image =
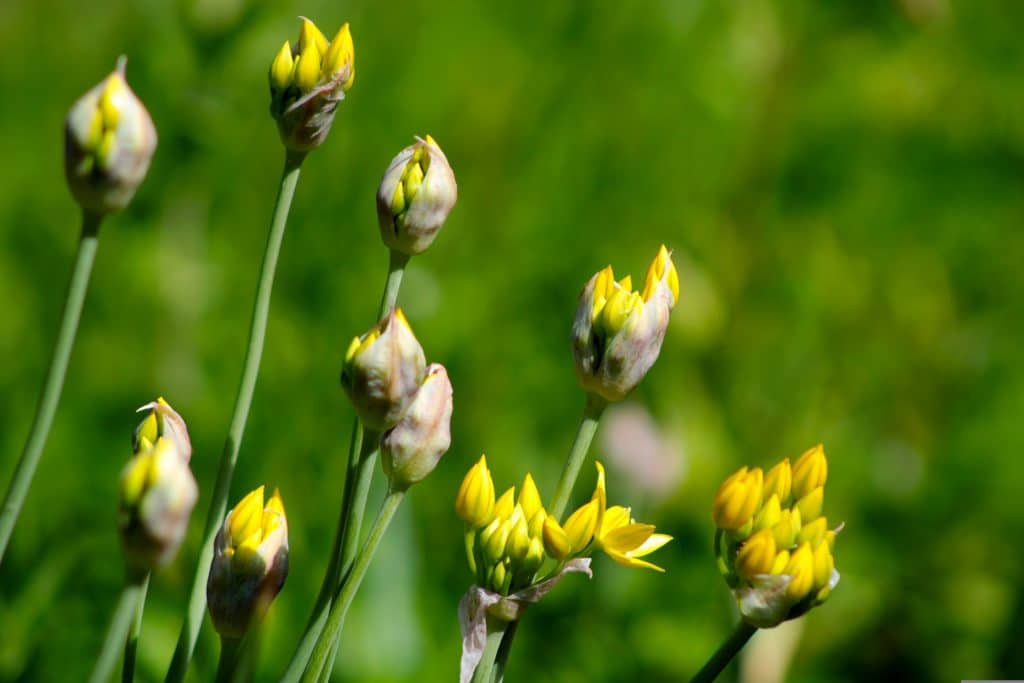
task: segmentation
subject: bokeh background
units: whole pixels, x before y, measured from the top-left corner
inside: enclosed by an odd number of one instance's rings
[[[794,681],[921,680],[1024,677],[1024,426],[1024,86],[1024,3],[957,0],[546,2],[542,3],[198,0],[94,3],[10,0],[0,3],[0,148],[0,481],[5,488],[26,434],[53,341],[77,235],[78,213],[62,180],[61,122],[70,104],[127,53],[129,81],[151,110],[161,138],[151,171],[132,206],[106,224],[60,412],[0,576],[0,680],[62,681],[83,678],[98,649],[123,577],[113,515],[137,406],[162,393],[189,420],[202,498],[179,558],[152,581],[140,650],[139,679],[161,680],[173,646],[240,369],[254,286],[283,154],[267,110],[266,67],[283,40],[297,36],[296,14],[310,15],[329,34],[351,21],[358,76],[325,146],[305,163],[279,267],[262,369],[231,499],[262,483],[280,486],[289,510],[292,571],[269,617],[257,678],[272,681],[288,661],[321,579],[336,517],[352,413],[336,381],[347,341],[371,325],[387,265],[372,204],[376,185],[390,158],[417,134],[432,133],[445,149],[459,180],[460,202],[432,249],[412,262],[400,300],[431,358],[447,364],[456,390],[453,448],[432,477],[413,491],[353,607],[335,681],[451,681],[459,664],[456,602],[470,581],[451,502],[464,471],[485,451],[500,487],[517,483],[528,469],[550,496],[582,408],[567,334],[581,284],[607,262],[639,278],[662,241],[674,249],[683,288],[659,362],[633,397],[606,416],[594,452],[609,465],[611,495],[677,538],[657,556],[669,573],[629,571],[600,557],[593,581],[570,577],[524,620],[509,667],[511,681],[680,680],[693,673],[729,630],[736,614],[711,557],[710,500],[720,480],[742,464],[767,465],[824,441],[831,464],[826,513],[847,523],[835,552],[843,580],[830,601],[793,627],[757,635],[733,678]],[[218,644],[207,621],[190,680],[211,680]],[[588,496],[595,474],[587,465],[576,498]]]

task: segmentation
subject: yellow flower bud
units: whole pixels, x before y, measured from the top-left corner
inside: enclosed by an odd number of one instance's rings
[[[68,184],[74,197],[84,210],[100,215],[125,208],[146,175],[157,142],[157,134],[149,113],[127,84],[124,77],[125,61],[122,56],[115,71],[102,82],[83,95],[72,107],[65,122],[65,171]]]
[[[473,528],[478,528],[484,526],[492,519],[495,505],[495,491],[493,481],[486,462],[486,456],[482,455],[479,461],[468,471],[461,484],[457,493],[455,506],[457,515],[465,522]]]
[[[507,556],[512,560],[513,565],[517,565],[522,563],[528,553],[531,539],[528,530],[528,526],[521,507],[517,505],[512,517],[509,522],[511,526],[507,542],[506,551]]]
[[[739,530],[752,520],[755,511],[761,503],[763,484],[763,471],[759,468],[749,469],[745,466],[726,479],[715,495],[712,512],[715,523],[718,528],[729,530]]]
[[[805,525],[817,519],[821,514],[823,504],[824,488],[820,486],[801,498],[795,503],[794,507],[800,511],[802,520]]]
[[[227,514],[214,542],[213,560],[206,586],[207,602],[214,627],[221,636],[239,638],[245,634],[254,620],[259,621],[283,586],[288,575],[288,521],[280,491],[275,489],[269,500],[264,501],[262,485],[247,496]]]
[[[772,495],[776,495],[781,505],[789,498],[792,484],[792,470],[787,457],[766,472],[764,480],[764,496],[767,500]]]
[[[630,277],[616,282],[610,266],[595,274],[581,292],[573,328],[573,352],[578,378],[585,389],[610,401],[621,400],[638,385],[658,357],[670,314],[678,294],[678,277],[667,250],[663,245],[651,265],[643,293],[633,292]]]
[[[773,528],[781,519],[781,510],[779,500],[776,494],[772,494],[762,506],[754,518],[753,529],[755,531]]]
[[[781,574],[789,564],[790,556],[790,552],[787,550],[781,550],[776,556],[773,562],[770,574]]]
[[[794,464],[792,470],[792,491],[794,498],[798,499],[807,496],[815,489],[824,486],[827,478],[827,462],[823,446],[818,444],[801,455]]]
[[[572,554],[578,553],[589,545],[595,532],[598,519],[599,506],[597,500],[591,500],[572,513],[566,521],[563,528],[569,542]]]
[[[813,590],[818,591],[825,587],[829,584],[834,566],[834,560],[827,543],[822,543],[813,550],[814,570],[814,579]]]
[[[546,557],[543,542],[538,538],[531,538],[529,547],[527,552],[521,563],[521,570],[523,574],[529,576],[535,573],[543,564]]]
[[[328,79],[341,78],[343,91],[348,91],[354,81],[354,49],[349,24],[345,22],[329,45],[324,57],[323,70],[324,77]]]
[[[302,23],[298,43],[298,49],[300,53],[304,53],[308,49],[313,49],[319,57],[327,53],[328,47],[328,43],[325,36],[313,22],[304,17],[300,17]]]
[[[454,174],[445,155],[435,140],[428,135],[404,149],[391,161],[379,185],[376,198],[378,218],[381,237],[386,246],[410,256],[421,253],[431,245],[457,201],[457,186]]]
[[[778,548],[783,549],[791,548],[795,544],[797,536],[802,526],[802,521],[800,512],[798,508],[794,508],[781,511],[780,520],[773,526],[773,534]]]
[[[544,523],[547,518],[547,512],[542,508],[537,510],[529,520],[528,524],[529,534],[532,538],[542,538],[543,530]]]
[[[804,525],[801,529],[797,538],[797,543],[809,542],[813,548],[817,548],[824,540],[827,529],[827,520],[823,515]]]
[[[552,516],[547,516],[544,521],[543,530],[543,539],[544,547],[548,555],[559,561],[566,559],[573,552],[572,544],[564,530]]]
[[[525,517],[532,520],[536,513],[543,508],[539,492],[533,479],[531,474],[527,473],[524,478],[517,502],[522,507]]]
[[[393,310],[364,336],[353,340],[346,355],[341,374],[341,382],[360,419],[367,428],[382,431],[393,428],[406,412],[425,378],[425,357],[422,349],[400,309]]]
[[[506,546],[513,526],[507,518],[495,517],[480,533],[481,551],[488,564],[499,562],[506,556]]]
[[[495,505],[494,512],[494,516],[502,519],[506,519],[510,518],[514,511],[515,505],[515,487],[510,487],[500,496]]]
[[[757,575],[770,573],[776,558],[776,546],[773,534],[770,529],[762,529],[746,540],[738,552],[736,559],[736,569],[743,578],[748,579]]]
[[[301,90],[305,92],[311,91],[316,85],[320,77],[321,65],[321,58],[314,42],[306,44],[305,48],[301,51],[295,66],[294,83]]]
[[[286,40],[272,62],[269,72],[269,79],[272,90],[283,90],[291,86],[295,63],[289,41]]]
[[[814,555],[809,543],[805,543],[792,553],[784,572],[792,578],[786,590],[787,597],[794,602],[800,600],[809,594],[814,584]]]

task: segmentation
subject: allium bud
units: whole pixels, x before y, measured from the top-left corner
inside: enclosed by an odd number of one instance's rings
[[[146,174],[157,143],[157,133],[147,110],[124,80],[125,60],[122,56],[115,70],[103,81],[83,95],[72,107],[65,122],[65,171],[68,184],[75,199],[85,211],[100,215],[126,208]]]
[[[749,469],[745,466],[724,481],[714,498],[712,514],[716,525],[719,529],[739,530],[750,522],[762,501],[763,473],[760,468]]]
[[[198,485],[188,466],[187,453],[182,452],[173,432],[168,430],[151,442],[148,435],[141,436],[136,453],[121,472],[118,526],[122,545],[130,571],[144,573],[169,562],[175,554],[187,531],[187,524],[198,497]],[[139,431],[148,431],[145,420]],[[187,443],[187,431],[182,431],[184,436]],[[179,424],[184,429],[184,421]]]
[[[585,389],[611,401],[621,400],[639,384],[659,355],[671,311],[678,297],[678,276],[668,250],[662,246],[649,268],[642,293],[633,291],[630,276],[616,282],[611,266],[597,273],[587,284],[581,294],[573,327],[573,352],[578,378]]]
[[[478,528],[487,524],[493,517],[495,502],[495,490],[493,481],[486,462],[486,456],[482,455],[479,461],[468,471],[461,484],[456,497],[455,507],[457,515],[472,528]]]
[[[286,515],[280,493],[276,490],[271,498],[264,503],[264,486],[260,487],[250,493],[229,512],[215,540],[214,553],[207,585],[207,597],[210,614],[216,630],[223,636],[237,638],[245,634],[253,620],[260,620],[285,582],[288,570],[288,535]]]
[[[341,374],[341,382],[360,419],[368,429],[383,431],[394,427],[404,415],[424,380],[426,362],[423,350],[400,309],[394,309],[365,335],[353,339],[346,354]]]
[[[439,232],[457,199],[457,187],[454,175],[446,157],[432,137],[428,135],[402,151],[392,160],[379,185],[376,201],[381,236],[386,246],[410,256],[426,251]]]
[[[139,408],[136,412],[150,411],[133,433],[132,442],[133,455],[152,448],[159,437],[167,437],[173,442],[180,456],[188,463],[192,452],[192,448],[186,424],[181,416],[162,397]]]
[[[823,445],[819,444],[809,449],[798,458],[792,467],[792,491],[794,498],[798,499],[807,496],[815,489],[821,487],[826,483],[828,471],[827,461],[824,450]]]
[[[445,368],[441,364],[433,363],[426,368],[426,377],[399,423],[383,435],[381,443],[381,463],[393,490],[403,490],[420,481],[431,473],[451,444],[450,422],[453,408],[452,387]]]
[[[298,41],[294,49],[289,42],[285,42],[272,61],[269,72],[271,100],[270,112],[277,123],[282,142],[290,151],[304,152],[317,148],[322,144],[330,130],[338,106],[354,82],[354,48],[348,23],[344,24],[330,43],[312,21],[303,17]]]

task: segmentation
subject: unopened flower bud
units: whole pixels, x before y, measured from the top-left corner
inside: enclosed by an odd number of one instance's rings
[[[564,530],[552,516],[547,516],[544,521],[543,530],[543,539],[544,547],[548,555],[559,561],[566,559],[572,552],[572,544]]]
[[[402,151],[392,160],[379,185],[376,201],[381,236],[386,246],[410,256],[426,251],[439,232],[457,199],[457,187],[454,175],[446,157],[432,137],[428,135]]]
[[[486,456],[482,455],[479,461],[468,471],[461,484],[457,494],[455,507],[457,515],[472,528],[477,528],[485,525],[492,519],[495,505],[495,491],[493,481],[486,462]]]
[[[393,309],[390,313],[365,335],[353,339],[346,354],[341,375],[341,382],[360,419],[368,429],[383,431],[395,426],[404,415],[424,380],[426,362],[423,350],[400,309]]]
[[[824,487],[819,486],[803,497],[795,503],[794,508],[799,510],[803,524],[805,525],[817,519],[821,514],[823,506]]]
[[[759,468],[749,469],[745,466],[725,480],[715,495],[712,513],[716,526],[721,529],[736,530],[743,528],[753,517],[755,511],[761,502],[763,487],[763,471]]]
[[[509,487],[497,500],[494,507],[494,516],[499,518],[506,519],[510,517],[513,513],[516,502],[515,497],[515,487]]]
[[[338,105],[354,82],[354,50],[349,25],[344,24],[330,43],[312,21],[303,18],[298,42],[294,48],[286,41],[272,61],[269,73],[271,100],[270,113],[276,121],[282,141],[290,151],[304,152],[317,148],[322,144],[330,130]]]
[[[525,516],[529,520],[533,520],[536,514],[544,508],[537,488],[532,475],[528,472],[525,476],[520,491],[517,502],[522,508]]]
[[[146,174],[157,143],[157,134],[149,113],[127,84],[124,77],[125,61],[122,56],[116,69],[106,79],[83,95],[72,107],[65,122],[65,173],[72,194],[85,211],[101,215],[126,207]]]
[[[627,277],[617,282],[610,266],[594,275],[581,292],[573,328],[573,352],[578,378],[585,389],[611,401],[621,400],[638,385],[658,357],[667,327],[670,313],[678,297],[678,276],[667,247],[662,246],[649,268],[642,293],[633,291],[631,278]]]
[[[827,520],[823,515],[807,524],[803,525],[797,537],[797,543],[809,542],[815,548],[823,542],[827,530]]]
[[[133,433],[132,444],[133,454],[138,454],[153,447],[159,437],[167,437],[172,441],[179,455],[187,464],[190,460],[192,448],[186,425],[183,418],[160,396],[158,399],[139,408],[136,412],[150,411]]]
[[[823,446],[819,444],[808,450],[797,459],[793,466],[792,473],[792,492],[795,499],[803,498],[817,488],[824,486],[828,472],[827,461]]]
[[[775,538],[777,547],[781,549],[787,549],[793,546],[796,542],[797,536],[802,527],[802,521],[799,509],[794,507],[794,508],[782,510],[779,521],[773,526],[773,534]]]
[[[791,579],[786,591],[787,597],[794,602],[800,600],[810,592],[814,584],[814,556],[809,543],[803,543],[796,551],[792,553],[784,573],[789,575]]]
[[[779,504],[784,504],[790,496],[792,481],[792,472],[789,460],[786,458],[767,471],[764,477],[764,490],[763,495],[766,500],[773,495],[777,496]]]
[[[736,569],[742,577],[748,579],[757,575],[770,573],[776,557],[776,546],[774,538],[770,529],[764,529],[754,534],[744,542],[736,557]]]
[[[433,363],[427,367],[425,378],[408,408],[397,425],[384,434],[381,444],[381,460],[384,471],[393,490],[403,490],[420,481],[430,474],[449,447],[451,441],[450,422],[453,408],[452,387],[445,369],[441,364]]]
[[[189,519],[198,497],[198,486],[186,460],[171,436],[159,436],[153,444],[137,452],[122,471],[121,477],[118,525],[122,545],[129,568],[134,573],[144,573],[167,563],[173,558],[185,535]]]
[[[831,580],[834,567],[834,560],[827,543],[822,543],[813,550],[814,570],[814,577],[813,590],[819,590],[828,586]]]
[[[264,487],[260,486],[245,497],[228,514],[215,540],[214,553],[207,585],[207,597],[211,618],[218,633],[226,637],[238,638],[245,634],[253,620],[260,620],[284,584],[288,570],[288,535],[286,515],[280,493],[276,490],[269,500],[264,501]]]

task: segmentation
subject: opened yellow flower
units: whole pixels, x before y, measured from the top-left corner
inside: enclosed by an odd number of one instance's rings
[[[673,539],[670,535],[655,533],[655,525],[639,523],[631,517],[631,508],[620,506],[606,507],[607,498],[605,483],[605,471],[601,462],[595,462],[598,472],[598,480],[592,500],[597,502],[598,510],[598,522],[594,537],[595,544],[614,560],[624,566],[634,568],[648,568],[664,573],[663,568],[647,561],[638,559],[654,552]]]

